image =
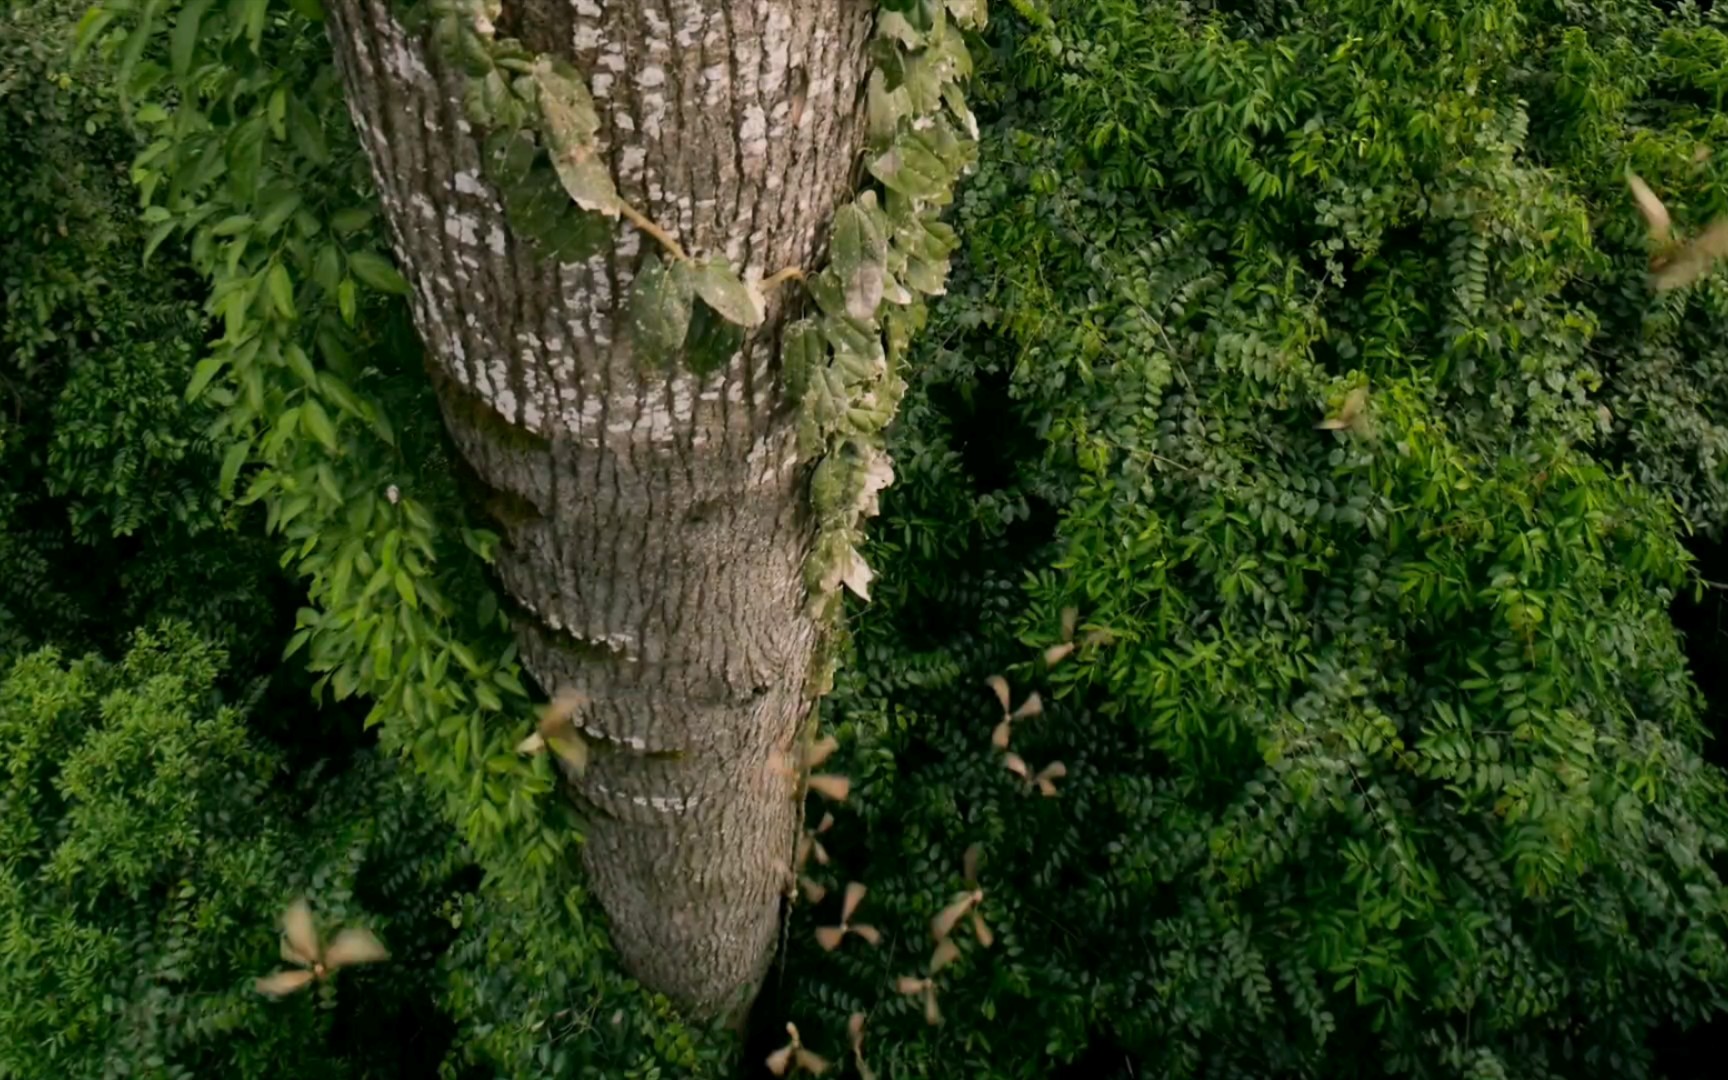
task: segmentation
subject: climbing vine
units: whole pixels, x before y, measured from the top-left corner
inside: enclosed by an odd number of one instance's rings
[[[866,163],[876,185],[837,210],[828,241],[829,265],[817,274],[790,267],[763,281],[748,280],[721,255],[696,260],[676,238],[620,197],[599,147],[600,120],[582,74],[558,57],[532,54],[520,41],[497,35],[500,0],[427,0],[403,6],[406,26],[431,32],[431,39],[468,77],[462,101],[468,120],[486,134],[483,162],[514,229],[552,258],[586,257],[610,239],[611,222],[625,219],[657,242],[633,281],[629,303],[631,339],[639,359],[656,366],[679,354],[698,376],[724,363],[765,316],[765,291],[800,278],[816,311],[787,325],[782,336],[782,374],[787,392],[800,405],[798,443],[801,460],[814,467],[809,491],[818,531],[805,575],[811,611],[835,633],[842,587],[867,599],[872,573],[860,554],[862,521],[876,511],[877,495],[894,477],[881,437],[900,402],[906,346],[924,319],[923,298],[943,293],[956,235],[939,217],[976,153],[977,125],[962,91],[972,65],[962,32],[983,29],[987,0],[884,0],[871,50],[874,61],[868,84]],[[827,692],[835,649],[816,667],[816,694]]]
[[[604,940],[563,866],[576,829],[565,819],[550,758],[515,752],[529,701],[505,619],[481,569],[497,542],[492,533],[445,524],[461,517],[425,379],[391,377],[414,369],[418,349],[399,298],[407,293],[367,198],[370,181],[324,41],[320,0],[106,0],[79,24],[79,49],[98,49],[114,62],[133,121],[148,140],[132,169],[150,231],[144,259],[173,237],[209,282],[210,342],[186,389],[218,409],[208,435],[224,450],[218,485],[242,503],[261,503],[308,595],[287,655],[304,657],[322,696],[368,696],[384,748],[412,760],[514,912],[558,911],[562,949],[598,952]],[[874,183],[835,215],[826,269],[788,268],[764,281],[747,281],[721,258],[699,259],[618,195],[595,144],[599,123],[580,72],[496,34],[497,0],[427,0],[402,7],[403,18],[458,55],[469,78],[464,107],[486,137],[486,167],[515,230],[552,257],[569,258],[608,244],[615,224],[626,220],[658,242],[638,273],[629,302],[634,348],[652,366],[680,355],[699,376],[725,362],[764,317],[766,292],[802,280],[813,308],[782,331],[783,379],[799,410],[799,452],[810,471],[817,533],[806,576],[812,613],[827,626],[827,657],[835,655],[842,587],[867,597],[871,572],[859,555],[862,522],[893,475],[881,437],[901,398],[907,343],[924,319],[923,298],[942,292],[955,235],[938,217],[973,156],[977,128],[960,89],[972,68],[962,33],[984,25],[985,0],[884,0],[872,49],[866,167]],[[655,1036],[662,1057],[692,1069],[702,1051],[686,1037]],[[833,660],[820,663],[817,692],[826,692]],[[494,1032],[484,1037],[494,1054],[511,1052]],[[663,1002],[643,1016],[670,1023]],[[619,1061],[647,1052],[616,1044]]]

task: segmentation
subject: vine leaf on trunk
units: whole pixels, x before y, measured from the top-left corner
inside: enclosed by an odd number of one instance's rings
[[[583,209],[610,217],[617,217],[620,211],[618,193],[605,161],[599,157],[596,141],[600,123],[591,98],[580,77],[563,61],[552,58],[542,58],[536,66],[534,80],[549,148],[560,182],[573,201]]]

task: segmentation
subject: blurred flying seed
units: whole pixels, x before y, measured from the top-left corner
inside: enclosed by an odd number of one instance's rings
[[[349,927],[337,933],[327,946],[320,943],[309,906],[303,898],[294,900],[282,916],[283,940],[279,949],[283,959],[302,969],[277,972],[255,980],[255,988],[261,993],[271,996],[281,996],[301,990],[313,982],[328,978],[343,967],[386,960],[389,954],[370,931]]]
[[[1369,392],[1366,385],[1359,385],[1348,392],[1341,407],[1337,413],[1324,419],[1315,426],[1320,430],[1340,430],[1356,432],[1363,430]]]

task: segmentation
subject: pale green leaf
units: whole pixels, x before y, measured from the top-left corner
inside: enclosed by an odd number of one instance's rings
[[[532,77],[551,159],[564,190],[582,209],[615,217],[619,212],[619,201],[615,186],[605,163],[599,156],[596,139],[599,128],[599,118],[587,89],[579,74],[561,61],[544,58],[536,67]]]
[[[654,252],[646,257],[633,284],[630,306],[630,321],[633,343],[639,357],[646,363],[657,365],[664,363],[682,348],[691,323],[694,293],[691,271],[687,263],[675,262],[667,267]]]
[[[327,449],[333,452],[337,449],[337,436],[335,427],[322,405],[316,398],[307,397],[300,407],[300,418],[303,428]]]
[[[285,266],[279,262],[273,262],[267,272],[266,283],[271,299],[277,311],[285,318],[296,318],[296,309],[294,303],[292,282]]]
[[[836,214],[831,250],[833,265],[844,291],[846,311],[853,319],[871,320],[883,298],[887,255],[887,241],[883,229],[871,212],[874,208],[874,195],[867,192],[867,198],[844,206]]]
[[[223,352],[210,355],[200,360],[196,366],[191,380],[185,393],[185,399],[189,402],[197,400],[211,380],[226,362],[227,354]]]
[[[743,280],[722,260],[715,259],[696,265],[693,281],[697,295],[725,320],[742,327],[751,328],[761,324],[765,318],[765,300],[758,286]]]
[[[234,484],[241,469],[248,459],[253,445],[249,438],[230,446],[224,455],[218,478],[218,489],[223,498],[231,497]]]

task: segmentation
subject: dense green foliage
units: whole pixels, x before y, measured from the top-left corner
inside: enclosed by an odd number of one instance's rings
[[[423,1025],[432,959],[450,935],[438,911],[443,883],[456,866],[457,852],[431,809],[394,772],[368,760],[333,777],[319,768],[290,776],[283,758],[246,731],[246,702],[226,701],[217,684],[226,658],[182,624],[140,634],[122,663],[109,665],[94,657],[68,664],[51,649],[20,659],[0,685],[0,756],[8,763],[0,807],[0,1077],[140,1075],[161,1076],[393,1076],[416,1049],[353,1034]],[[251,978],[277,968],[273,914],[298,894],[309,894],[323,920],[367,922],[397,953],[393,969],[355,972],[299,998],[272,1003],[252,990]]]
[[[843,816],[830,844],[846,873],[871,883],[872,918],[903,931],[897,953],[844,953],[840,979],[818,971],[802,984],[835,1024],[928,955],[914,930],[958,889],[961,849],[984,842],[986,909],[1002,940],[941,976],[947,1024],[924,1035],[914,999],[880,1010],[877,1047],[891,1074],[1036,1076],[1091,1049],[1086,1076],[1131,1058],[1146,1076],[1644,1076],[1652,1028],[1711,1016],[1728,990],[1721,774],[1701,761],[1697,703],[1666,607],[1689,573],[1680,516],[1714,529],[1719,471],[1707,453],[1724,357],[1721,280],[1659,298],[1644,284],[1642,232],[1620,179],[1628,166],[1646,176],[1694,230],[1725,206],[1716,161],[1693,160],[1712,135],[1725,38],[1713,17],[1629,3],[1329,2],[1200,5],[1074,0],[1013,24],[995,84],[1001,113],[959,218],[970,274],[933,321],[894,455],[903,480],[889,495],[876,558],[892,569],[861,622],[859,662],[833,707],[859,737],[860,819]],[[1028,797],[989,746],[995,707],[982,678],[1007,664],[1012,681],[1057,701],[1016,728],[1014,748],[1032,764],[1066,763],[1059,799]],[[1046,672],[1032,648],[1055,644],[1062,606],[1112,635]],[[1369,387],[1366,423],[1354,430],[1315,430],[1359,386]]]
[[[125,170],[136,147],[124,132],[106,73],[71,65],[68,35],[74,4],[11,7],[0,24],[0,252],[0,523],[0,654],[48,639],[75,648],[120,642],[131,625],[167,615],[191,619],[255,661],[266,644],[256,620],[245,617],[272,586],[273,559],[266,542],[234,522],[214,488],[215,451],[201,435],[208,418],[181,401],[187,371],[197,354],[204,321],[184,276],[159,266],[147,271],[137,260],[142,234]]]
[[[871,886],[859,919],[885,931],[884,946],[814,947],[838,900],[794,911],[790,948],[758,1009],[757,1061],[795,1018],[812,1048],[840,1060],[850,1011],[867,1011],[866,1055],[882,1076],[1649,1076],[1655,1028],[1706,1020],[1728,1004],[1723,776],[1701,759],[1700,705],[1667,606],[1695,577],[1683,541],[1728,525],[1723,278],[1653,296],[1623,173],[1645,175],[1689,231],[1728,209],[1717,107],[1728,55],[1725,17],[1643,0],[1014,0],[992,20],[981,165],[954,214],[966,263],[918,339],[892,450],[897,478],[869,535],[874,601],[851,610],[854,649],[825,708],[855,782],[815,876]],[[79,67],[64,52],[75,6],[50,0],[12,8],[0,49],[0,542],[0,1075],[424,1075],[441,1056],[447,1076],[692,1076],[732,1072],[732,1039],[687,1027],[620,973],[566,856],[577,823],[512,753],[526,702],[455,482],[311,0],[106,6]],[[302,891],[325,919],[378,929],[394,958],[298,1000],[262,1002],[249,981],[276,966],[273,916]],[[929,918],[961,888],[962,851],[977,842],[994,942],[939,974],[942,1027],[892,986],[930,956]],[[995,672],[1046,701],[1012,736],[1030,766],[1065,763],[1055,799],[1028,792],[992,747]],[[1038,659],[1072,605],[1091,640],[1053,668]],[[368,750],[352,698],[369,702],[387,754]],[[1362,422],[1315,430],[1365,387]],[[480,886],[451,879],[468,856],[486,870]],[[150,208],[134,222],[129,178]]]
[[[220,448],[207,437],[208,410],[185,403],[184,388],[206,330],[200,302],[182,265],[139,262],[145,240],[127,170],[137,146],[125,129],[108,69],[71,63],[71,28],[81,5],[52,2],[9,7],[0,27],[0,386],[8,399],[0,418],[0,758],[8,764],[0,789],[0,1076],[388,1076],[435,1067],[449,1038],[432,1006],[460,854],[431,806],[400,774],[360,747],[357,717],[308,709],[304,672],[275,666],[293,626],[294,593],[258,520],[219,495]],[[250,981],[277,966],[275,919],[293,895],[308,895],[321,918],[373,926],[395,952],[389,979],[362,972],[350,989],[277,1004],[259,998]],[[370,1038],[380,1028],[414,1034],[412,1046]]]

